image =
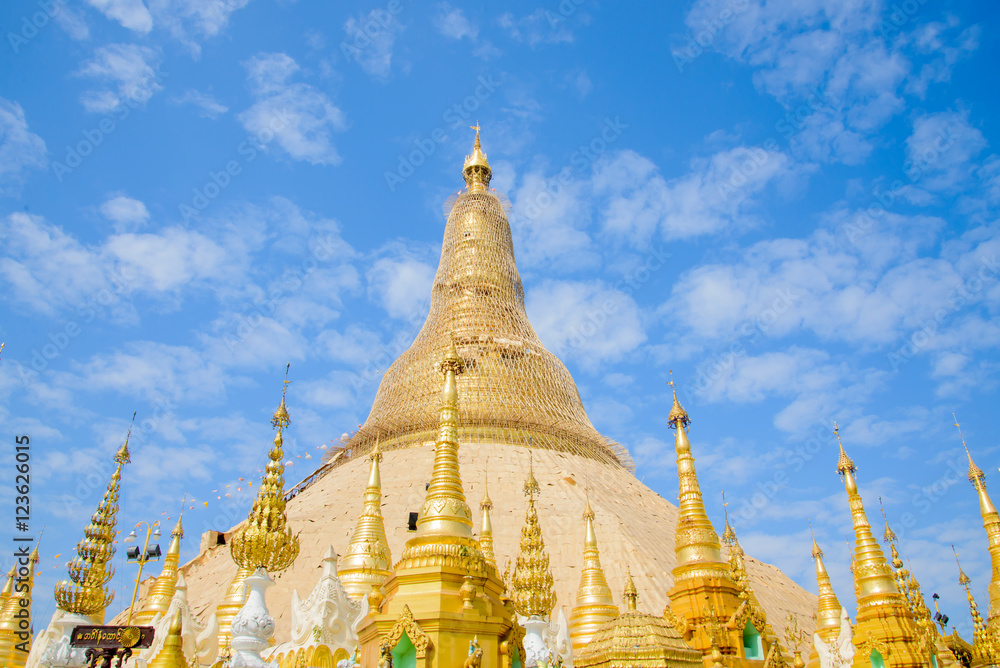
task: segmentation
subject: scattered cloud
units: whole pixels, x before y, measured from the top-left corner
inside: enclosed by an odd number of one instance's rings
[[[249,0],[148,0],[149,7],[158,25],[167,29],[173,37],[189,48],[194,56],[200,55],[200,46],[197,40],[214,37],[226,29],[232,14],[248,5]]]
[[[192,89],[188,89],[181,96],[170,99],[172,103],[183,105],[188,104],[195,106],[199,111],[199,115],[204,118],[214,119],[224,114],[228,111],[228,107],[218,102],[212,95]]]
[[[98,80],[103,85],[100,89],[86,91],[81,97],[81,102],[87,111],[95,113],[107,113],[124,103],[143,105],[153,94],[162,88],[157,79],[156,69],[159,63],[159,56],[153,49],[132,44],[113,44],[97,48],[92,59],[85,63],[78,73],[82,76]]]
[[[141,0],[87,0],[88,4],[105,14],[106,17],[119,23],[127,29],[144,34],[150,32],[153,27],[153,20],[149,11]]]
[[[144,202],[120,194],[109,197],[101,206],[100,210],[103,216],[114,224],[117,232],[136,229],[143,226],[149,220],[149,213]]]
[[[24,111],[19,104],[0,97],[0,196],[10,196],[19,193],[26,177],[25,172],[30,169],[46,169],[48,162],[46,156],[46,144],[40,137],[29,130]]]
[[[440,3],[438,7],[438,13],[434,20],[435,26],[441,35],[456,40],[467,38],[475,42],[479,31],[477,26],[471,23],[460,8],[454,8],[446,3]]]
[[[497,19],[497,24],[507,32],[511,38],[518,42],[524,42],[533,48],[541,44],[549,44],[570,43],[574,41],[574,35],[568,23],[563,19],[553,21],[545,9],[540,8],[530,14],[516,18],[512,12],[506,12]]]
[[[395,15],[382,9],[375,9],[366,14],[349,18],[344,25],[346,40],[342,46],[349,60],[357,62],[365,73],[379,81],[387,81],[392,71],[393,55],[396,37],[403,31],[403,26]]]
[[[415,321],[426,316],[436,268],[430,261],[426,252],[421,253],[393,244],[388,250],[389,254],[374,261],[367,273],[369,292],[391,317],[409,321]]]

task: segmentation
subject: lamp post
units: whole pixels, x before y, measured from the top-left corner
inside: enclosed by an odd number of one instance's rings
[[[145,524],[146,528],[145,542],[141,552],[137,546],[129,547],[126,553],[128,562],[138,563],[139,567],[128,613],[126,625],[130,625],[143,567],[149,561],[157,561],[162,554],[158,543],[150,547],[150,538],[158,540],[161,535],[158,521],[154,521],[152,525],[143,521],[136,524],[134,528],[124,540],[125,543],[131,543],[137,540],[136,530]]]

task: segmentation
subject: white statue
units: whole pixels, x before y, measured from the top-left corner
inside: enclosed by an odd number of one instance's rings
[[[232,655],[229,666],[233,668],[277,668],[277,664],[265,661],[261,656],[261,652],[267,648],[269,639],[274,635],[275,623],[265,604],[265,590],[275,583],[263,568],[259,568],[245,580],[249,591],[243,606],[233,619],[231,628],[233,636],[231,641]]]
[[[517,615],[517,621],[526,631],[523,641],[525,653],[524,668],[546,668],[555,656],[549,648],[544,637],[548,629],[549,623],[548,615],[544,616],[534,615],[526,617],[521,615]]]
[[[842,607],[841,616],[841,630],[836,640],[831,645],[823,641],[818,634],[814,634],[814,645],[820,661],[821,668],[846,668],[852,665],[854,655],[856,650],[853,644],[853,630],[847,610]]]
[[[182,627],[182,648],[186,660],[189,664],[194,657],[199,665],[213,665],[218,653],[218,621],[214,612],[205,625],[201,624],[191,612],[187,599],[186,585],[183,574],[179,574],[174,594],[166,612],[156,614],[150,621],[150,625],[154,627],[154,640],[150,647],[141,651],[137,659],[149,662],[159,653],[168,634],[171,621],[176,611],[180,610]]]
[[[78,625],[94,625],[93,620],[85,616],[76,614],[57,608],[45,632],[33,643],[26,661],[26,668],[82,668],[88,665],[84,648],[71,648],[69,644],[72,631]]]
[[[351,653],[358,647],[358,626],[362,614],[367,614],[367,602],[361,603],[352,600],[345,591],[337,575],[337,554],[331,546],[323,558],[322,575],[307,599],[303,603],[297,591],[293,589],[291,604],[291,641],[275,646],[266,652],[267,658],[271,659],[296,653],[301,649],[306,651],[324,644],[333,655],[339,648]]]

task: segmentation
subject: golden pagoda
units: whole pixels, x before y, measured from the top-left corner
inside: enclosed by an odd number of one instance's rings
[[[670,604],[664,615],[683,636],[686,642],[700,652],[709,667],[714,646],[722,654],[725,665],[736,665],[748,660],[763,660],[765,655],[759,632],[765,630],[756,628],[749,619],[745,619],[743,628],[733,628],[729,623],[739,611],[750,612],[740,595],[742,590],[733,579],[729,563],[722,557],[720,540],[706,513],[686,430],[691,421],[677,398],[676,387],[672,380],[673,404],[668,416],[668,425],[675,430],[675,446],[679,485],[679,517],[675,533],[676,565],[673,570],[674,584],[669,593]],[[744,642],[744,635],[752,642]]]
[[[703,664],[701,653],[687,645],[677,631],[662,618],[637,611],[638,593],[629,571],[623,596],[627,608],[625,612],[600,626],[587,646],[575,660],[574,665],[580,668],[651,668],[655,667],[684,668],[700,668]]]
[[[815,561],[816,576],[819,595],[816,617],[816,625],[815,632],[823,642],[832,647],[836,645],[841,633],[841,617],[844,610],[832,587],[831,580],[824,563],[823,558],[824,554],[813,536],[812,551],[812,556]],[[814,645],[807,664],[808,668],[817,668],[820,664],[819,656]]]
[[[175,592],[179,574],[178,569],[181,551],[181,542],[184,535],[182,523],[183,511],[171,533],[171,541],[164,559],[163,567],[160,574],[155,580],[140,610],[134,616],[135,625],[149,625],[157,614],[166,614]]]
[[[287,367],[281,401],[270,422],[276,433],[261,483],[247,520],[234,534],[229,542],[230,552],[239,568],[228,588],[222,603],[216,609],[219,631],[219,658],[224,662],[229,655],[229,646],[232,639],[232,621],[245,601],[245,579],[261,567],[270,573],[282,571],[292,564],[299,552],[299,540],[297,535],[293,535],[287,521],[283,474],[283,429],[290,425],[290,418],[286,407]]]
[[[527,617],[547,617],[555,605],[556,599],[553,589],[553,579],[535,504],[535,496],[541,491],[531,467],[524,488],[524,494],[529,498],[524,524],[521,531],[520,549],[518,553],[510,583],[512,601],[518,614]]]
[[[371,465],[367,487],[364,496],[364,505],[348,548],[338,568],[338,575],[348,595],[356,599],[366,597],[374,589],[378,589],[390,574],[392,566],[391,554],[387,542],[383,518],[381,512],[382,493],[379,463],[383,457],[377,443],[369,455]]]
[[[114,598],[114,591],[106,586],[113,576],[114,568],[109,564],[115,552],[116,520],[121,483],[121,475],[124,465],[130,462],[128,446],[131,428],[114,458],[116,466],[108,486],[85,531],[85,537],[77,544],[76,555],[68,565],[69,579],[60,581],[55,588],[55,598],[58,608],[67,612],[89,617],[97,624],[103,623],[105,610]]]
[[[857,468],[844,450],[836,424],[834,428],[840,450],[837,471],[843,477],[851,511],[855,537],[855,558],[853,571],[856,589],[859,593],[854,642],[856,649],[853,664],[855,668],[916,668],[931,663],[933,652],[928,652],[921,641],[914,619],[904,595],[899,592],[894,575],[871,530],[858,489],[855,475]]]
[[[974,463],[956,418],[955,424],[966,452],[969,464],[968,478],[976,490],[978,495],[981,515],[988,542],[988,551],[990,556],[992,574],[988,590],[989,600],[988,614],[985,622],[984,647],[1000,648],[1000,516],[987,491],[984,472]]]
[[[971,617],[973,621],[973,642],[970,648],[971,658],[986,664],[995,665],[1000,657],[1000,651],[995,642],[986,632],[986,625],[970,588],[971,580],[962,569],[957,554],[955,556],[959,571],[959,583],[965,590]]]
[[[176,610],[171,620],[167,635],[160,650],[149,664],[147,668],[187,668],[187,663],[183,651],[183,643],[181,635],[182,629],[181,610]]]
[[[599,628],[608,621],[618,616],[619,610],[613,601],[611,591],[601,565],[598,543],[594,526],[595,514],[591,508],[588,495],[586,509],[583,515],[585,525],[585,533],[583,561],[579,586],[577,590],[576,603],[571,612],[569,625],[574,655],[579,655],[590,642]]]
[[[17,560],[19,564],[24,564],[25,574],[15,577],[16,566],[11,569],[0,600],[0,664],[6,668],[23,668],[30,650],[32,638],[31,598],[36,568],[39,561],[38,543],[25,561],[21,563],[22,557]]]
[[[522,285],[515,260],[506,199],[490,187],[491,171],[481,142],[475,142],[463,170],[464,189],[448,200],[439,267],[433,283],[428,318],[410,348],[385,370],[367,420],[335,455],[288,492],[287,512],[291,523],[309,523],[310,533],[331,539],[304,542],[298,563],[318,563],[330,541],[345,540],[337,549],[343,554],[364,510],[373,447],[379,442],[382,516],[387,548],[396,559],[411,538],[427,489],[440,423],[440,376],[436,366],[453,344],[465,370],[457,376],[459,460],[467,480],[479,482],[489,466],[489,494],[475,488],[476,502],[487,495],[493,508],[470,514],[471,529],[487,561],[491,536],[495,564],[513,566],[518,552],[521,522],[509,521],[514,508],[524,507],[520,489],[531,467],[546,477],[546,494],[534,502],[544,527],[575,527],[588,502],[580,482],[586,481],[592,507],[598,509],[603,559],[627,554],[638,582],[643,578],[644,600],[658,610],[666,605],[678,556],[671,541],[679,509],[636,478],[631,461],[624,449],[597,433],[588,419],[575,383],[563,364],[543,346],[527,318]],[[769,586],[755,592],[762,606],[778,621],[790,610],[804,629],[810,627],[816,599],[785,575],[747,557],[746,566],[751,578],[766,577]],[[217,606],[233,573],[227,552],[208,541],[189,567],[182,567],[192,608],[204,610]],[[579,549],[561,549],[548,552],[555,596],[570,607],[577,597],[582,565]],[[315,581],[309,568],[291,567],[268,593],[269,606],[276,611],[289,610],[292,591],[309,589]],[[238,608],[243,599],[239,575],[222,605]],[[613,591],[623,587],[623,569],[609,569],[604,573]],[[731,633],[727,657],[739,654],[743,631]],[[692,616],[706,607],[703,595],[691,593]],[[714,619],[728,621],[733,611],[718,603]],[[279,622],[275,641],[289,641],[288,630]],[[728,580],[728,563],[720,557],[719,565]],[[227,628],[223,608],[219,614],[220,629]],[[731,586],[733,606],[739,606],[737,590]]]
[[[521,662],[524,655],[520,639],[523,634],[513,617],[513,606],[504,598],[504,586],[472,535],[472,514],[464,495],[459,464],[458,392],[456,378],[466,366],[452,344],[439,365],[443,378],[438,433],[434,450],[432,475],[417,523],[416,535],[407,541],[402,557],[384,586],[386,598],[371,597],[372,609],[359,631],[362,665],[381,666],[385,661],[424,668],[449,668],[463,664],[474,646],[483,668],[508,668]]]
[[[484,483],[484,495],[480,504],[481,516],[481,527],[479,535],[479,539],[480,547],[487,562],[495,569],[497,568],[495,557],[493,539],[493,532],[491,516],[493,505],[488,492],[488,483]]]

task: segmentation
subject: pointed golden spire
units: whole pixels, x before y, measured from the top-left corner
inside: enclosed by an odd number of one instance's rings
[[[629,611],[637,611],[638,592],[631,575],[630,568],[628,566],[626,582],[623,593],[623,598]]]
[[[465,497],[460,474],[458,455],[458,407],[457,376],[464,371],[464,364],[452,339],[446,353],[439,366],[444,376],[439,414],[439,428],[435,448],[435,456],[432,476],[417,524],[417,536],[421,538],[431,536],[453,536],[472,537],[471,512]]]
[[[843,477],[848,496],[856,542],[855,547],[854,580],[859,593],[858,600],[859,617],[867,608],[880,606],[889,597],[893,597],[898,605],[904,605],[905,601],[897,588],[895,579],[883,552],[873,534],[858,489],[855,475],[857,468],[846,454],[841,440],[838,426],[834,422],[834,432],[837,438],[840,451],[837,470]]]
[[[492,177],[492,172],[485,153],[483,153],[480,142],[480,127],[478,123],[470,128],[476,131],[472,153],[466,158],[463,168],[463,175],[468,187],[469,192],[478,193],[486,192]]]
[[[842,606],[839,601],[832,587],[831,581],[823,560],[823,553],[817,543],[813,533],[812,540],[812,555],[815,561],[816,574],[818,589],[818,601],[816,621],[816,631],[824,642],[829,643],[835,642],[840,632]]]
[[[116,466],[108,486],[85,531],[85,537],[77,544],[76,555],[68,565],[69,580],[61,580],[55,587],[55,599],[58,607],[68,612],[92,617],[97,621],[103,621],[103,612],[114,598],[114,591],[106,587],[115,572],[109,563],[115,552],[116,520],[121,483],[122,466],[130,462],[128,446],[131,430],[131,424],[125,440],[114,457]],[[132,418],[134,424],[135,412]]]
[[[973,623],[973,647],[975,652],[980,658],[984,658],[982,650],[987,647],[986,626],[970,588],[971,580],[964,572],[961,566],[957,553],[952,544],[952,548],[959,571],[959,583],[965,590]]]
[[[534,498],[540,488],[533,474],[533,465],[523,488],[528,500],[525,522],[522,528],[520,546],[511,580],[511,598],[518,614],[525,616],[545,616],[550,614],[555,604],[554,582],[535,505]]]
[[[373,589],[381,586],[392,570],[392,562],[381,511],[382,494],[381,490],[380,465],[383,456],[378,441],[369,455],[371,461],[369,480],[364,495],[364,505],[345,555],[341,560],[338,570],[338,575],[348,595],[356,599],[360,599],[368,595]]]
[[[580,581],[576,597],[576,604],[570,614],[569,627],[575,654],[579,654],[603,624],[617,616],[619,611],[613,600],[611,591],[601,565],[598,544],[594,525],[595,515],[591,507],[588,493],[583,518],[585,525],[584,557]]]
[[[183,651],[181,612],[178,607],[171,620],[167,635],[160,650],[148,665],[148,668],[187,668],[187,663]]]
[[[677,398],[676,385],[672,378],[669,382],[673,395],[673,405],[668,415],[668,425],[676,431],[675,445],[679,485],[679,516],[675,537],[675,550],[677,557],[677,564],[674,570],[675,583],[696,572],[690,568],[698,563],[700,571],[706,568],[719,572],[719,577],[729,578],[727,562],[722,558],[720,541],[706,513],[695,467],[695,462],[686,432],[691,420]]]
[[[23,557],[19,558],[9,574],[7,583],[0,595],[0,660],[6,668],[24,668],[30,649],[31,635],[26,642],[20,634],[26,628],[31,629],[31,607],[32,593],[37,564],[40,560],[38,542],[27,559],[27,572],[22,576],[14,577],[18,564],[24,567]],[[29,651],[21,651],[26,646]]]
[[[183,503],[181,513],[174,528],[171,533],[171,541],[164,559],[163,568],[151,588],[140,611],[134,615],[135,625],[147,625],[157,613],[166,614],[176,589],[179,574],[178,569],[181,552],[181,543],[184,534],[182,525]]]
[[[988,543],[988,550],[991,558],[992,574],[988,589],[989,599],[989,609],[986,621],[987,635],[1000,644],[1000,516],[987,491],[984,473],[974,463],[966,443],[959,424],[953,412],[953,417],[969,461],[969,478],[978,494],[983,525],[987,535]],[[1000,645],[996,650],[1000,653]]]
[[[488,492],[488,469],[486,475],[487,480],[484,480],[484,495],[480,504],[480,508],[482,515],[481,528],[479,540],[480,545],[484,558],[495,570],[497,566],[495,557],[491,516],[491,512],[493,505]]]
[[[279,572],[292,564],[299,552],[299,541],[288,526],[285,510],[284,487],[283,439],[282,430],[291,423],[285,404],[288,366],[284,383],[281,402],[271,421],[276,431],[273,448],[268,453],[269,460],[246,524],[237,531],[230,541],[230,551],[235,562],[240,566],[254,570],[261,567],[271,573]]]

